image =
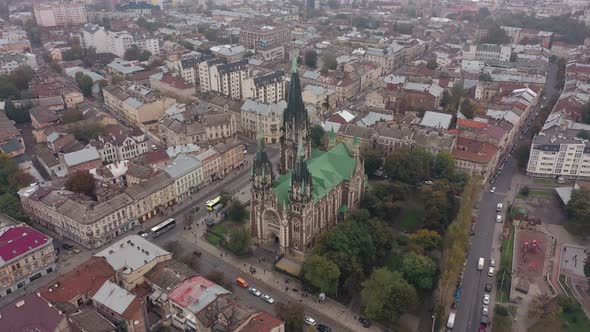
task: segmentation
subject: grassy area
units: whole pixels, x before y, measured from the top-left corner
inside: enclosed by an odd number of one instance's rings
[[[496,298],[498,302],[503,303],[507,303],[510,299],[511,276],[513,256],[513,248],[515,232],[514,227],[511,227],[510,236],[503,240],[502,244],[502,248],[500,262],[500,271],[505,272],[497,275],[498,281],[498,293]]]
[[[550,190],[531,190],[529,196],[549,196],[553,195],[553,192]]]
[[[573,294],[571,290],[567,284],[566,281],[566,276],[562,274],[559,275],[559,280],[564,289],[568,296],[573,297]]]
[[[230,225],[225,225],[227,224],[223,222],[212,226],[211,231],[206,233],[206,238],[208,242],[215,246],[220,246],[223,238],[227,232]]]
[[[410,231],[408,232],[414,231],[420,228],[422,223],[421,222],[423,218],[423,210],[420,210],[414,207],[409,207],[402,212],[402,219],[400,223],[400,229],[403,231]]]
[[[495,305],[495,312],[492,327],[493,325],[494,331],[507,332],[512,332],[512,324],[513,318],[516,314],[516,307],[509,305]]]
[[[563,323],[564,331],[569,332],[585,332],[590,331],[590,322],[583,311],[580,305],[577,305],[576,309],[572,311],[564,311],[561,316],[562,321]]]
[[[533,179],[533,183],[541,185],[546,185],[557,186],[561,185],[554,179]]]

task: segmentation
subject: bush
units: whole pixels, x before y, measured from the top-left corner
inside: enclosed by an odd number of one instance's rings
[[[497,305],[495,309],[495,313],[501,316],[508,316],[509,314],[508,310],[505,306]]]
[[[530,187],[526,186],[525,186],[520,189],[519,194],[523,196],[528,197],[530,193]]]

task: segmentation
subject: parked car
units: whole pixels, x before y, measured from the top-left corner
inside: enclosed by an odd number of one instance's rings
[[[316,329],[320,332],[331,332],[331,328],[326,325],[322,324],[318,324],[316,327]]]
[[[249,292],[253,295],[257,296],[257,297],[261,296],[261,292],[255,288],[254,287],[250,287],[252,288],[249,288]]]
[[[371,326],[371,321],[367,318],[363,317],[359,317],[359,321],[363,326],[363,327],[367,328]]]
[[[265,294],[261,296],[263,300],[267,302],[268,303],[273,304],[275,301],[272,297],[266,294]]]
[[[143,238],[147,238],[148,237],[148,233],[144,231],[139,231],[137,234]]]
[[[499,213],[496,217],[496,222],[498,223],[502,223],[502,217]]]
[[[496,263],[495,265],[495,260],[494,259],[490,259],[490,264],[489,262],[490,267],[495,267]]]
[[[70,250],[74,249],[74,246],[66,243],[65,242],[62,246],[62,248],[69,251]]]
[[[489,310],[488,306],[486,305],[484,305],[483,308],[482,313],[484,316],[488,316]]]
[[[489,267],[488,274],[488,276],[492,277],[494,276],[495,268],[493,267]]]
[[[490,190],[490,193],[494,193],[496,191],[496,187],[492,187]]]
[[[486,306],[487,305],[490,303],[490,295],[488,294],[484,294],[483,302]]]
[[[492,284],[490,283],[486,283],[485,287],[485,291],[487,292],[491,292],[492,288]]]
[[[316,320],[308,316],[306,316],[305,315],[304,320],[307,325],[314,326],[317,324]]]

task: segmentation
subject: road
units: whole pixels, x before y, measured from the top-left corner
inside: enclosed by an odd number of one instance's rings
[[[510,157],[503,168],[502,173],[498,175],[494,184],[496,188],[495,193],[490,193],[487,185],[481,194],[477,216],[476,234],[472,238],[472,242],[468,256],[459,303],[456,310],[457,314],[453,331],[466,331],[470,332],[479,330],[482,314],[485,283],[491,283],[493,287],[491,304],[489,311],[491,320],[493,316],[493,305],[495,297],[496,283],[495,277],[488,277],[487,273],[488,269],[490,256],[499,248],[498,244],[492,249],[498,238],[502,225],[495,222],[497,203],[504,202],[504,213],[507,206],[507,202],[513,198],[516,188],[511,188],[512,177],[519,172],[516,161]],[[555,64],[550,67],[546,86],[545,99],[538,103],[529,115],[524,124],[534,119],[536,112],[558,92],[555,88],[557,68]],[[477,264],[480,257],[485,258],[486,263],[483,271],[477,270]],[[533,136],[530,131],[527,136]],[[443,322],[446,326],[446,316]],[[499,266],[498,259],[495,266]],[[521,144],[519,140],[515,145]]]

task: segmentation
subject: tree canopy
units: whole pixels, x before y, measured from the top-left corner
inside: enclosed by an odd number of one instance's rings
[[[88,75],[83,73],[84,72],[77,72],[75,76],[75,79],[82,93],[85,97],[89,97],[92,96],[93,82],[92,78]]]
[[[402,259],[401,272],[409,283],[418,288],[427,290],[433,288],[437,270],[436,264],[430,257],[419,255],[414,252],[409,252],[404,255]]]
[[[247,221],[249,216],[248,211],[242,204],[239,200],[233,199],[229,204],[226,214],[227,219],[235,223],[242,224]]]
[[[277,314],[277,316],[285,322],[285,331],[299,332],[303,330],[304,322],[304,308],[302,304],[295,302],[290,302],[286,304],[279,302],[275,303],[275,311]]]
[[[314,125],[311,129],[311,137],[312,147],[317,148],[319,148],[323,146],[322,139],[325,133],[324,129],[321,125],[317,124],[318,125]]]
[[[19,221],[23,221],[27,218],[24,213],[19,199],[16,193],[18,190],[29,185],[34,182],[34,178],[29,174],[20,169],[12,159],[7,154],[0,153],[0,213],[4,213],[13,218]]]
[[[316,51],[314,50],[307,50],[304,54],[304,64],[312,68],[316,68],[317,66],[317,59],[318,55]]]
[[[79,170],[81,171],[76,171],[70,174],[65,184],[66,188],[71,191],[84,194],[89,196],[93,196],[95,188],[95,180],[93,176],[89,171],[85,170]]]
[[[590,224],[590,190],[586,189],[576,189],[572,191],[570,200],[567,204],[567,208],[568,216],[573,220],[579,222],[583,222],[586,224]]]
[[[313,255],[305,259],[303,267],[303,274],[305,279],[321,291],[330,294],[336,294],[337,284],[340,275],[340,270],[336,264],[323,256]]]
[[[366,174],[373,174],[380,168],[383,163],[383,154],[380,150],[372,148],[366,148],[362,150],[362,155],[364,162]]]
[[[418,296],[416,291],[413,286],[408,283],[399,272],[392,272],[385,268],[379,268],[372,273],[369,279],[362,283],[362,288],[361,295],[363,303],[366,307],[365,312],[370,319],[394,322],[405,312],[418,302]]]
[[[251,238],[250,234],[246,228],[241,226],[237,227],[233,227],[228,233],[227,240],[227,249],[236,255],[241,256],[248,254],[250,252]]]
[[[323,68],[329,70],[334,70],[336,69],[338,64],[336,58],[333,54],[325,54],[322,58],[323,64]]]

